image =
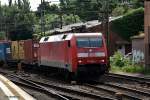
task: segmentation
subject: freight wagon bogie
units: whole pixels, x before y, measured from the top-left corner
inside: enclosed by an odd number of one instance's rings
[[[11,65],[12,67],[12,65],[16,66],[19,64],[17,63],[21,63],[23,66],[27,67],[33,65],[35,65],[39,62],[37,61],[38,55],[38,51],[39,45],[38,47],[38,42],[34,41],[30,39],[26,40],[14,41],[11,41],[11,51],[12,53],[11,58],[8,63],[12,64]]]

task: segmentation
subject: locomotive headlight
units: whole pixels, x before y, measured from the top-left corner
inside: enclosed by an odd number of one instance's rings
[[[81,59],[80,61],[79,59],[78,63],[82,63]]]
[[[105,60],[101,60],[101,62],[105,62]]]
[[[98,57],[104,57],[105,56],[105,52],[97,52],[94,54]]]

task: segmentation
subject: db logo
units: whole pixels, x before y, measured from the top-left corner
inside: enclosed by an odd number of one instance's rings
[[[92,49],[89,49],[89,52],[92,52]]]

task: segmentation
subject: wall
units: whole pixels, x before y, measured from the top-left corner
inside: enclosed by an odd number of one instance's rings
[[[136,39],[132,39],[132,47],[133,61],[135,63],[144,63],[144,38],[134,38]]]

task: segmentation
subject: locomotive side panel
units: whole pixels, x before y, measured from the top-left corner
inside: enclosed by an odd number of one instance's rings
[[[73,37],[71,40],[71,48],[70,53],[71,57],[72,71],[72,72],[76,72],[77,70],[78,65],[77,64],[77,53],[76,40],[74,36]]]
[[[71,58],[68,58],[69,56],[70,49],[68,47],[68,41],[64,41],[62,42],[54,42],[44,43],[40,44],[40,51],[39,49],[40,55],[40,64],[43,65],[54,67],[62,68],[66,69],[71,70],[71,62],[68,60]]]

